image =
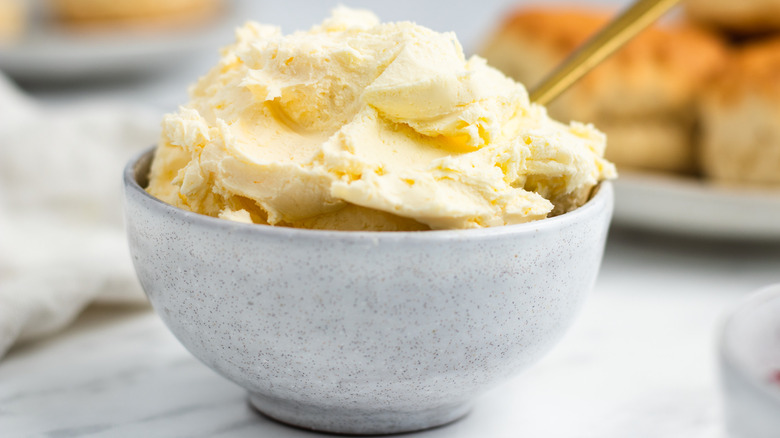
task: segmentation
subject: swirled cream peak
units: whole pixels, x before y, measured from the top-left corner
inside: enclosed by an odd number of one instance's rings
[[[284,36],[277,27],[249,23],[237,31],[237,42],[224,50],[218,64],[191,89],[191,102],[164,118],[162,138],[153,163],[149,192],[165,201],[196,212],[238,221],[299,227],[358,230],[399,230],[472,228],[521,223],[568,211],[583,203],[599,180],[615,176],[614,166],[603,159],[605,137],[590,126],[574,123],[567,126],[549,119],[544,108],[530,103],[525,88],[492,68],[479,57],[466,58],[453,33],[438,33],[408,22],[380,23],[372,13],[339,8],[322,24],[307,31]]]

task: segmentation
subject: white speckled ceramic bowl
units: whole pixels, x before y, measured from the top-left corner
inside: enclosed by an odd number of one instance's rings
[[[315,430],[355,434],[395,433],[422,429],[448,423],[466,414],[474,397],[536,361],[561,338],[593,286],[600,264],[612,210],[612,185],[603,183],[594,198],[575,212],[527,224],[476,230],[409,232],[355,232],[308,230],[236,223],[187,212],[161,202],[143,191],[152,155],[149,150],[128,165],[124,173],[127,233],[138,276],[154,308],[183,345],[205,364],[249,391],[251,403],[260,411],[283,422]]]
[[[720,367],[724,398],[724,404],[729,435],[736,438],[780,438],[780,284],[775,284],[751,295],[730,315],[722,329],[720,344]]]

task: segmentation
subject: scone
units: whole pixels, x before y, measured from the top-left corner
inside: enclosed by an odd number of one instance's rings
[[[705,175],[720,181],[770,185],[780,185],[780,38],[776,37],[771,40],[743,47],[728,70],[721,76],[716,86],[703,100],[701,105],[703,142],[702,147],[702,165]]]
[[[563,121],[578,120],[593,123],[608,136],[607,158],[620,166],[679,172],[693,172],[697,170],[696,153],[693,146],[695,134],[695,97],[717,71],[724,66],[726,49],[717,38],[703,31],[682,25],[667,28],[655,27],[647,30],[591,72],[549,106],[550,115]],[[588,38],[607,23],[611,15],[604,11],[548,9],[520,9],[509,17],[481,52],[488,62],[526,85],[533,87]]]
[[[24,0],[0,0],[0,45],[12,42],[18,39],[22,34],[26,26],[26,10]]]
[[[686,0],[686,13],[692,18],[702,23],[738,34],[753,34],[780,30],[780,0]]]
[[[221,0],[49,0],[52,5],[55,17],[61,22],[73,26],[85,26],[90,27],[112,25],[183,25],[206,20],[216,14],[221,6]]]

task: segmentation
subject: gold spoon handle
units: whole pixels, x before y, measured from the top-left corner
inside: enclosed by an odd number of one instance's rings
[[[641,31],[654,22],[681,0],[638,0],[629,8],[611,22],[570,56],[550,75],[531,91],[530,96],[531,101],[542,105],[546,105],[556,98],[584,75]]]

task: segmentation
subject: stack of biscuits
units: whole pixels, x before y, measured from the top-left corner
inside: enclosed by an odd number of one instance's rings
[[[748,14],[742,2],[699,0],[689,0],[686,13],[690,18],[651,27],[587,75],[548,107],[551,115],[563,121],[576,120],[592,123],[608,135],[607,158],[624,168],[704,176],[713,180],[743,183],[780,184],[780,126],[774,126],[780,119],[780,41],[742,42],[736,47],[732,34],[745,35],[750,28],[765,32],[780,22],[780,0],[755,0],[769,17]],[[533,87],[579,46],[609,21],[615,12],[589,9],[544,7],[525,8],[512,12],[480,52],[488,62],[529,87]],[[742,17],[743,21],[727,22],[726,17]],[[723,16],[713,13],[721,2]]]
[[[733,53],[727,68],[701,100],[700,113],[702,127],[701,168],[705,176],[721,181],[780,186],[780,0],[688,0],[686,11],[693,21],[709,28],[728,39]]]

